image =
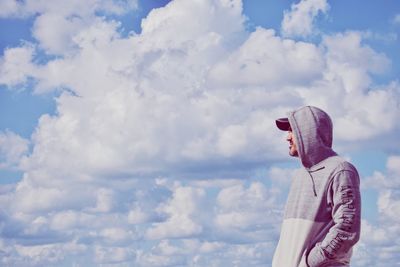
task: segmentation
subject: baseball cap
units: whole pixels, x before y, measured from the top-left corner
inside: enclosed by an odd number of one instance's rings
[[[291,128],[290,125],[288,118],[280,118],[276,120],[276,125],[279,129],[283,131],[287,131]]]

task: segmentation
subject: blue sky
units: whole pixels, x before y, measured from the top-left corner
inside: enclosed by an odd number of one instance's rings
[[[281,1],[276,0],[132,1],[97,0],[47,3],[43,2],[5,0],[0,3],[0,176],[0,249],[2,266],[132,266],[269,266],[278,235],[290,178],[300,162],[287,156],[285,136],[274,128],[274,119],[302,105],[316,105],[328,111],[334,122],[335,149],[357,166],[362,178],[363,215],[363,234],[353,257],[353,266],[398,266],[400,243],[391,237],[400,234],[398,215],[400,211],[400,156],[398,116],[400,112],[400,40],[400,5],[397,0],[379,1],[329,1],[325,0]]]

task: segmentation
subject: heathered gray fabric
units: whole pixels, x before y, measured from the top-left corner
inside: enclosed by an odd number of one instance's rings
[[[309,267],[332,266],[349,266],[352,246],[358,241],[360,232],[360,220],[361,206],[359,186],[359,176],[354,166],[337,155],[332,149],[332,122],[328,115],[318,108],[307,106],[290,113],[289,120],[296,141],[300,159],[304,167],[293,179],[286,206],[284,219],[302,219],[314,222],[318,226],[308,231],[306,240],[299,240],[295,242],[304,242],[304,248],[303,255],[297,255],[298,258],[306,257],[306,261]],[[290,249],[291,244],[287,244],[287,249]],[[285,267],[297,267],[295,266],[281,266]],[[281,252],[276,254],[282,256]]]

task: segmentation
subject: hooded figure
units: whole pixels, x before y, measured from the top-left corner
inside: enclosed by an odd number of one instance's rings
[[[361,206],[359,184],[359,176],[354,166],[337,155],[332,149],[333,128],[331,120],[327,113],[316,107],[307,106],[289,113],[289,117],[276,120],[277,128],[288,132],[288,139],[291,143],[291,150],[290,155],[299,157],[304,168],[299,171],[292,180],[291,186],[286,205],[280,238],[272,262],[272,267],[298,267],[349,266],[353,245],[359,240],[360,232],[360,218]]]

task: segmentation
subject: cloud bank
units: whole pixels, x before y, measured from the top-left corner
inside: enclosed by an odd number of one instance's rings
[[[286,36],[297,37],[305,37],[309,36],[315,32],[316,28],[314,25],[314,21],[319,14],[320,13],[326,13],[329,9],[329,5],[327,0],[302,0],[296,4],[291,4],[291,11],[285,11],[283,20],[281,26],[282,33]]]
[[[136,2],[93,1],[83,3],[76,1],[65,9],[60,3],[48,6],[41,2],[4,2],[3,16],[27,16],[37,11],[32,33],[36,42],[6,49],[0,63],[0,83],[13,90],[32,84],[34,93],[58,92],[56,115],[42,115],[31,139],[32,151],[28,153],[26,141],[9,132],[1,135],[0,149],[6,165],[17,165],[24,172],[21,182],[1,187],[0,201],[1,235],[0,243],[1,263],[6,266],[101,266],[269,266],[278,236],[288,177],[292,171],[271,166],[275,163],[287,159],[282,133],[275,130],[274,119],[301,105],[316,105],[328,111],[334,120],[336,143],[344,153],[386,136],[379,146],[395,142],[400,129],[397,123],[400,106],[399,85],[397,81],[386,84],[375,84],[372,78],[390,68],[390,59],[366,45],[360,32],[346,32],[323,36],[319,44],[279,36],[273,29],[258,28],[253,32],[246,31],[241,0],[198,1],[176,0],[161,8],[153,10],[142,22],[142,32],[123,35],[118,21],[106,16],[136,9]],[[310,34],[315,14],[328,11],[326,1],[302,1],[287,14],[283,22],[289,35]],[[381,241],[396,232],[397,228],[380,229],[365,220],[363,229],[372,229],[376,235],[361,242],[354,265],[361,266],[371,258],[366,250],[372,248],[378,253],[382,252]],[[384,187],[378,203],[381,218],[397,222],[393,216],[399,197],[395,191]],[[398,243],[383,246],[386,257],[394,262]],[[388,177],[392,177],[398,159],[395,155],[388,163]],[[296,29],[289,25],[305,16],[304,29]],[[42,53],[49,58],[44,62],[37,60]],[[261,176],[256,173],[261,169],[268,169]],[[383,174],[377,176],[389,183]],[[11,147],[9,140],[16,140]],[[349,146],[356,139],[358,144]]]

